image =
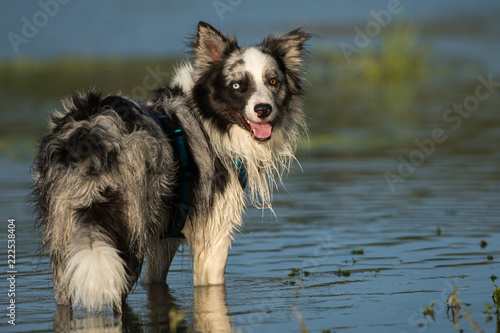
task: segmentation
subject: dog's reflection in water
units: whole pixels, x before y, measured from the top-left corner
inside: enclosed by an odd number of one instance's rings
[[[80,315],[79,311],[74,312],[70,306],[58,306],[55,311],[54,326],[54,332],[168,332],[171,326],[172,314],[190,311],[181,309],[165,284],[149,285],[148,294],[148,302],[144,311],[145,315],[144,319],[140,319],[138,314],[125,304],[121,314],[108,311]],[[189,313],[183,320],[175,319],[176,332],[192,331],[197,332],[232,332],[233,330],[226,301],[226,291],[224,285],[193,288],[194,303],[192,311],[192,323],[187,323]]]
[[[218,286],[210,286],[194,288],[194,312],[195,322],[193,326],[195,332],[233,332],[230,319],[228,314],[229,310],[226,301],[226,293],[225,286],[220,285]]]

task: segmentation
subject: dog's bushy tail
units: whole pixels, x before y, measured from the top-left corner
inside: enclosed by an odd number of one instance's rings
[[[102,230],[85,227],[80,227],[75,233],[72,241],[68,249],[65,276],[69,290],[72,295],[73,304],[78,305],[82,305],[86,310],[93,311],[98,310],[107,305],[118,310],[121,309],[122,298],[128,291],[126,265],[119,252],[115,247],[112,240]]]
[[[86,95],[76,95],[64,102],[66,112],[55,114],[52,118],[52,132],[42,140],[34,165],[35,175],[34,198],[38,209],[43,230],[42,237],[42,248],[49,249],[53,267],[54,287],[58,303],[80,305],[92,311],[108,306],[120,311],[123,301],[140,273],[142,259],[130,236],[133,231],[128,222],[124,185],[127,170],[120,169],[118,156],[124,148],[121,139],[127,129],[121,115],[113,108],[105,108],[99,94],[90,93]]]

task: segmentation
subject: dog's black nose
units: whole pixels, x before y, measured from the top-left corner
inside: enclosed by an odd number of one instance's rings
[[[262,119],[267,117],[271,114],[272,108],[270,104],[265,103],[261,103],[256,105],[255,104],[254,110],[257,114],[258,117]]]

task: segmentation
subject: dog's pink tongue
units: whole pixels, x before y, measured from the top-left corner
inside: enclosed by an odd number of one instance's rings
[[[269,139],[271,135],[272,131],[272,127],[270,123],[265,122],[259,123],[250,122],[250,124],[254,136],[259,139]]]

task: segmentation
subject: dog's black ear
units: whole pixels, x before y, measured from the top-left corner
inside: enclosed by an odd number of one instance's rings
[[[203,22],[199,22],[198,26],[197,33],[192,43],[195,55],[195,66],[199,69],[204,70],[210,67],[213,63],[222,61],[223,57],[238,48],[236,38],[227,36],[214,28],[210,24]]]
[[[301,81],[300,76],[302,61],[302,57],[305,51],[305,42],[309,40],[312,36],[312,35],[305,32],[300,27],[283,35],[271,34],[265,38],[262,44],[262,47],[275,55],[277,59],[282,59],[287,70],[286,74],[291,85],[293,93],[301,94]]]
[[[262,45],[269,49],[283,59],[289,70],[299,69],[302,61],[302,56],[305,50],[304,43],[310,39],[312,35],[305,32],[300,28],[299,28],[289,32],[289,33],[282,35],[271,34],[265,38]]]

